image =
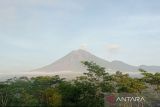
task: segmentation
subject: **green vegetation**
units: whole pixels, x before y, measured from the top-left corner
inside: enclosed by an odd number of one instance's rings
[[[159,93],[160,89],[160,73],[154,73],[156,74],[148,73],[148,72],[141,69],[140,70],[143,76],[142,78],[132,78],[127,74],[123,74],[122,72],[118,71],[114,74],[112,75],[108,73],[105,72],[105,68],[99,66],[92,62],[90,62],[84,61],[86,62],[82,62],[87,68],[88,72],[86,74],[85,72],[83,76],[78,77],[74,80],[68,81],[56,75],[56,76],[49,77],[51,76],[44,76],[29,78],[26,77],[14,78],[8,80],[0,83],[0,107],[10,107],[14,106],[19,107],[17,106],[24,107],[28,106],[31,107],[104,107],[104,94],[102,93],[118,93],[122,92],[133,93],[140,93],[152,91],[158,93]],[[151,86],[155,90],[149,90]]]

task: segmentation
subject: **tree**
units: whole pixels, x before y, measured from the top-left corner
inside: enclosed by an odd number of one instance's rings
[[[84,76],[77,77],[77,78],[74,82],[75,86],[79,89],[80,95],[79,99],[78,100],[79,105],[83,106],[84,107],[102,107],[104,106],[103,101],[104,96],[103,95],[104,92],[111,92],[115,89],[114,88],[112,85],[112,76],[111,76],[107,73],[106,72],[104,67],[100,67],[100,66],[93,62],[84,61],[83,64],[87,67],[88,73],[84,73]]]
[[[8,85],[4,83],[0,83],[0,106],[5,107],[7,107],[9,103],[10,98],[9,100],[9,94],[10,94],[8,90]]]
[[[96,86],[97,90],[98,88],[100,92],[114,92],[114,88],[112,83],[113,77],[106,72],[104,67],[102,67],[93,62],[92,62],[84,61],[86,62],[81,62],[87,67],[88,73],[84,73],[85,76],[83,77],[87,77],[85,79]]]
[[[115,86],[118,93],[124,92],[131,93],[140,93],[145,89],[147,88],[144,82],[137,78],[132,78],[128,76],[130,75],[126,74],[121,73],[123,72],[117,71],[115,75],[113,75],[114,81],[116,85]]]
[[[76,84],[72,82],[74,81],[63,81],[65,82],[60,83],[58,87],[58,89],[60,92],[62,96],[62,100],[63,104],[62,102],[62,107],[79,107],[78,103],[80,98],[81,92],[80,90],[82,89],[80,88],[76,85],[74,85]]]
[[[62,102],[62,98],[60,93],[59,93],[57,89],[53,88],[50,88],[46,89],[43,93],[43,99],[42,99],[44,103],[44,106],[51,107],[61,107]]]
[[[160,73],[154,73],[156,74],[150,73],[142,69],[139,69],[139,70],[143,76],[142,80],[147,83],[151,85],[158,94],[160,91]]]
[[[43,107],[103,107],[104,105],[104,94],[107,93],[124,93],[140,93],[147,92],[147,93],[151,92],[151,90],[147,91],[145,89],[150,86],[151,87],[157,92],[156,95],[160,90],[160,73],[148,73],[147,71],[141,70],[140,70],[143,76],[142,78],[133,78],[131,77],[127,74],[123,74],[122,72],[118,71],[114,74],[111,75],[105,71],[105,68],[100,66],[93,62],[92,62],[85,61],[81,63],[84,64],[88,71],[82,76],[80,76],[73,80],[66,80],[63,78],[58,77],[60,76],[42,76],[30,78],[24,77],[8,79],[7,81],[3,82],[0,83],[0,106],[3,107],[21,106],[22,107],[26,106]],[[150,93],[148,99],[154,99],[155,95],[152,96],[154,97],[150,97]],[[160,97],[155,97],[158,98]]]

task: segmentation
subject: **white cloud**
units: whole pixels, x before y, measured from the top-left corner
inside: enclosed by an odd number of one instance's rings
[[[87,50],[88,50],[88,44],[84,43],[80,45],[80,49]]]
[[[114,54],[118,52],[119,52],[120,48],[120,45],[116,44],[108,44],[110,45],[106,45],[107,51],[108,52],[112,54]]]

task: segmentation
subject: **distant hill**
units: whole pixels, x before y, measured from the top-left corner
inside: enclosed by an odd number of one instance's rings
[[[67,71],[82,72],[86,71],[86,69],[81,62],[82,61],[92,61],[96,63],[101,66],[106,68],[106,71],[115,72],[115,71],[130,72],[134,72],[138,71],[139,68],[141,68],[151,72],[160,72],[160,66],[147,66],[143,65],[139,66],[135,66],[129,65],[123,62],[119,61],[114,61],[110,62],[96,56],[84,50],[80,49],[71,52],[65,56],[51,64],[35,70],[35,71],[50,72],[54,72]]]

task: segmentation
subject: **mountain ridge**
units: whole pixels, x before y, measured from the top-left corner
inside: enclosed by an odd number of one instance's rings
[[[143,65],[137,66],[133,66],[118,60],[112,61],[110,62],[99,57],[98,57],[91,53],[85,50],[79,49],[80,50],[76,50],[72,51],[63,57],[52,63],[48,65],[38,69],[34,70],[35,71],[43,71],[48,72],[67,71],[84,72],[86,71],[86,69],[81,63],[81,61],[92,61],[101,66],[106,68],[106,71],[110,71],[113,72],[117,71],[128,72],[134,72],[141,68],[142,69],[153,72],[159,72],[160,70],[160,66],[149,66]]]

